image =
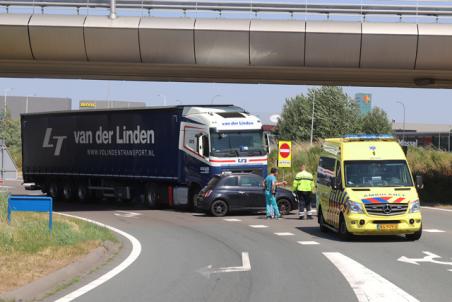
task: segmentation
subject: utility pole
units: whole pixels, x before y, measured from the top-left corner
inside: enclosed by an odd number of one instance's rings
[[[310,143],[311,147],[313,143],[313,138],[314,122],[315,105],[315,96],[316,98],[315,90],[313,90],[313,94],[312,109],[311,126],[310,139]]]
[[[211,104],[214,104],[214,100],[217,98],[223,96],[219,94],[216,95],[211,98]]]
[[[167,99],[165,94],[158,94],[157,96],[164,98],[163,99],[163,105],[166,106],[167,106]]]
[[[405,142],[405,125],[406,111],[405,104],[403,102],[399,101],[396,102],[400,104],[401,104],[403,108],[403,129],[402,138],[402,142]]]
[[[0,175],[2,180],[4,179],[4,155],[6,143],[5,140],[5,136],[4,136],[6,128],[6,123],[7,103],[7,93],[13,90],[11,89],[13,88],[6,88],[8,89],[4,89],[4,102],[3,115],[2,122],[3,126],[3,130],[1,150],[1,171]]]

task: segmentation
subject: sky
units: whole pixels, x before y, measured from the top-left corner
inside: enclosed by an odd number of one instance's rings
[[[266,122],[271,114],[276,114],[280,113],[286,98],[295,96],[302,93],[306,93],[309,88],[314,86],[266,84],[235,84],[201,83],[151,82],[83,80],[29,79],[16,79],[0,78],[0,93],[4,98],[4,90],[8,89],[7,95],[62,97],[70,97],[73,101],[73,108],[77,108],[79,100],[115,100],[142,101],[151,106],[162,106],[166,98],[167,105],[192,104],[231,104],[240,106],[252,113],[257,114]],[[406,121],[416,123],[443,124],[452,124],[452,89],[398,88],[351,87],[344,87],[345,92],[351,96],[358,92],[371,93],[373,106],[377,106],[385,110],[391,119],[401,123],[403,119],[403,110],[402,105],[396,102],[404,102],[406,109]]]
[[[257,114],[267,123],[270,115],[280,113],[286,98],[305,93],[310,86],[296,85],[256,84],[183,83],[169,82],[98,81],[92,80],[25,79],[14,79],[0,78],[0,95],[4,96],[5,88],[9,95],[63,97],[70,97],[73,101],[73,108],[77,108],[79,100],[108,100],[143,101],[148,105],[163,105],[165,98],[168,105],[183,104],[209,104],[213,102],[217,104],[233,104],[243,107],[252,113]],[[345,92],[352,96],[359,92],[372,94],[373,106],[379,106],[387,112],[391,120],[401,123],[403,119],[403,110],[402,105],[396,102],[404,102],[406,109],[406,121],[416,123],[445,124],[452,126],[452,90],[442,89],[407,88],[344,87]],[[392,4],[415,5],[421,4],[438,5],[452,5],[452,1],[400,0],[396,1],[382,0],[308,0],[307,3],[319,3]],[[81,9],[79,14],[108,14],[106,10]],[[46,9],[46,13],[73,14],[74,10],[66,9]],[[166,16],[180,16],[181,12],[152,12],[151,15]],[[11,8],[10,13],[24,13],[33,11],[28,8]],[[117,11],[123,15],[143,15],[143,11]],[[245,13],[240,16],[232,14],[232,17],[257,18],[263,17]],[[283,2],[304,3],[307,0],[286,0]],[[416,17],[416,21],[423,22],[436,22],[436,19],[420,20]],[[441,18],[440,22],[449,23],[452,19]],[[251,0],[255,2],[273,2],[273,0]],[[202,13],[196,12],[193,16],[203,17]],[[376,21],[396,21],[389,18],[383,20]],[[302,14],[294,18],[305,18]],[[331,18],[344,18],[341,16],[332,16]],[[0,7],[0,13],[4,12],[4,8]],[[273,18],[267,14],[264,18]],[[212,13],[206,15],[212,18]],[[225,13],[222,17],[229,17]]]

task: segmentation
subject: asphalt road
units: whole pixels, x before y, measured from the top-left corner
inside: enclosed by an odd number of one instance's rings
[[[135,262],[114,278],[76,299],[76,301],[262,301],[390,301],[443,301],[452,301],[452,211],[443,211],[424,208],[424,234],[420,241],[408,242],[402,237],[365,237],[349,242],[341,242],[333,233],[321,234],[315,221],[299,221],[294,214],[277,221],[266,220],[260,215],[245,214],[218,218],[198,214],[168,210],[148,210],[126,205],[104,203],[93,204],[62,203],[56,206],[57,210],[103,222],[131,234],[139,240],[142,246],[141,254]],[[126,246],[125,251],[114,261],[75,285],[48,299],[52,301],[62,297],[110,270],[125,258],[132,247]],[[243,251],[249,254],[250,269],[246,268],[243,258]],[[225,272],[209,273],[220,268],[228,268]],[[412,259],[422,259],[416,263]]]

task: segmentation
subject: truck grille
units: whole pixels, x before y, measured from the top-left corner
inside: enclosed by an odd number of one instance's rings
[[[365,205],[367,213],[371,215],[388,216],[398,215],[403,214],[407,211],[408,205],[407,203],[394,204],[386,203],[376,203],[374,204],[367,204]]]

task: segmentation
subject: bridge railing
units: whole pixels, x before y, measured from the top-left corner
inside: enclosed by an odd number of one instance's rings
[[[369,16],[416,17],[431,17],[435,18],[446,17],[452,17],[452,1],[440,0],[350,0],[346,1],[304,0],[289,2],[279,2],[275,0],[261,0],[239,1],[235,0],[223,1],[211,1],[203,0],[199,1],[161,0],[12,0],[0,0],[0,6],[9,12],[11,8],[24,7],[40,9],[43,13],[50,8],[75,8],[78,14],[83,9],[103,9],[114,13],[118,9],[130,9],[150,12],[155,11],[178,11],[184,14],[195,12],[213,12],[221,15],[230,12],[243,12],[256,15],[268,13],[287,14],[292,17],[297,14],[310,15],[320,15],[328,18],[336,15],[359,16],[364,19]]]

